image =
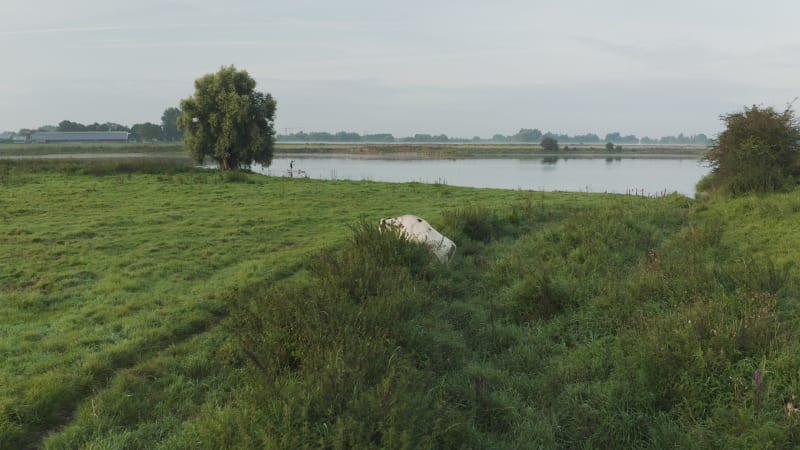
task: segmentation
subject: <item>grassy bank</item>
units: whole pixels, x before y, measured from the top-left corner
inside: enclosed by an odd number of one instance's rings
[[[698,203],[679,196],[659,198],[488,190],[432,185],[286,179],[211,172],[153,162],[59,163],[4,161],[0,165],[0,366],[0,448],[300,448],[304,447],[481,448],[786,448],[800,444],[797,417],[783,405],[800,387],[800,351],[796,327],[798,283],[793,228],[800,217],[800,195],[795,193]],[[378,218],[405,213],[420,214],[459,244],[458,255],[448,267],[436,264],[424,250],[374,230]]]
[[[366,144],[277,143],[275,150],[276,154],[287,153],[340,154],[355,154],[385,156],[410,155],[438,158],[496,157],[545,154],[539,144]],[[49,144],[0,144],[0,158],[5,157],[56,155],[64,156],[69,155],[124,155],[128,154],[173,157],[186,157],[181,143],[129,143],[123,144],[93,143],[51,143]],[[568,148],[556,154],[566,156],[691,156],[702,157],[708,148],[701,146],[631,145],[620,146],[614,150],[607,150],[604,145],[567,144]]]
[[[90,154],[99,156],[108,155],[124,155],[128,154],[145,155],[152,157],[160,156],[171,157],[185,157],[182,143],[49,143],[45,144],[39,143],[31,144],[0,144],[0,158],[25,156],[29,157],[49,155],[85,155]]]

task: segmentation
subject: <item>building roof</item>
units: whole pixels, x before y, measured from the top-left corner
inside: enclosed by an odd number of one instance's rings
[[[32,140],[38,142],[57,142],[80,141],[127,141],[128,137],[130,133],[122,131],[98,132],[37,132],[32,135]]]

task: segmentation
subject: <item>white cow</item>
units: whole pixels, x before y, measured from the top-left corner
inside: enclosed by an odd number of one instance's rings
[[[408,239],[422,243],[429,247],[440,262],[447,263],[455,253],[456,249],[456,244],[451,240],[436,230],[425,220],[415,215],[405,215],[397,217],[381,219],[381,226],[396,231]]]

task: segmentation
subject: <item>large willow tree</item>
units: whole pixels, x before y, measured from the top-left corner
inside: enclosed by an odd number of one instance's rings
[[[195,91],[194,95],[181,101],[180,105],[183,112],[179,120],[179,126],[185,130],[184,146],[194,160],[201,164],[207,155],[225,170],[247,169],[254,162],[268,166],[272,160],[275,139],[274,118],[276,107],[276,102],[271,95],[255,91],[256,83],[246,71],[237,71],[234,66],[222,67],[217,73],[205,75],[195,81]]]

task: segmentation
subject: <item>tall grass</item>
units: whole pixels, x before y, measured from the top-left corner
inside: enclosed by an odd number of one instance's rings
[[[403,244],[368,227],[356,229],[345,247],[312,260],[308,278],[244,297],[232,297],[231,305],[245,352],[272,362],[254,361],[252,376],[270,416],[269,435],[282,445],[335,447],[482,448],[681,448],[789,446],[799,443],[794,418],[783,415],[783,398],[797,391],[795,330],[779,312],[796,284],[796,273],[762,256],[742,257],[737,244],[726,240],[727,223],[694,215],[685,199],[672,196],[660,199],[611,198],[595,205],[557,206],[522,201],[508,208],[468,205],[445,215],[444,227],[465,250],[448,266],[431,265],[429,256],[397,248]],[[386,384],[403,386],[403,394],[387,404]],[[757,387],[752,380],[756,370],[765,381]]]

